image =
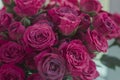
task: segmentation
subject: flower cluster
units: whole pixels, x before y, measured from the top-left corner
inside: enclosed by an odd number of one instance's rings
[[[97,54],[95,53],[103,52],[107,52],[108,48],[108,40],[118,37],[120,34],[120,29],[119,25],[119,20],[113,17],[118,15],[111,14],[103,10],[102,11],[102,6],[98,0],[80,0],[82,1],[76,0],[34,0],[2,0],[4,4],[4,8],[0,10],[0,80],[69,80],[67,79],[76,80],[92,80],[96,79],[99,75],[98,71],[97,73],[95,62],[94,64],[93,59]]]

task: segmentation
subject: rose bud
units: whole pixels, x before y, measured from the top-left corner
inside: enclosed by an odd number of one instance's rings
[[[7,30],[7,29],[11,23],[12,21],[12,15],[6,12],[6,9],[2,8],[4,9],[0,10],[0,32],[3,31]]]
[[[9,35],[12,40],[17,40],[21,39],[25,31],[25,27],[19,22],[14,22],[9,26],[8,31]]]
[[[90,13],[96,13],[100,11],[102,7],[100,2],[97,0],[80,0],[80,9],[85,12]]]
[[[22,46],[14,42],[10,42],[6,43],[0,47],[0,61],[6,63],[18,63],[22,62],[23,59],[25,55],[25,52]]]
[[[119,33],[119,29],[117,28],[119,28],[115,22],[106,14],[108,13],[99,13],[95,18],[94,16],[93,25],[95,29],[96,27],[96,30],[100,33],[105,36],[109,35],[109,37],[112,33],[112,37],[116,37],[116,34]]]
[[[83,40],[86,44],[86,45],[89,50],[89,51],[94,52],[94,51],[101,52],[107,52],[108,46],[107,39],[105,37],[95,30],[91,30],[90,32],[90,29],[88,29],[86,34],[83,35]]]
[[[90,58],[86,47],[84,46],[80,40],[72,40],[74,41],[70,41],[69,43],[66,42],[62,43],[60,47],[59,48],[60,53],[61,51],[61,56],[62,54],[65,59],[66,59],[67,63],[67,67],[71,75],[72,74],[74,76],[79,76],[81,73],[82,69],[84,69],[87,65]]]
[[[48,48],[54,45],[56,40],[55,35],[55,34],[52,29],[50,25],[46,24],[35,24],[35,25],[28,27],[25,32],[23,38],[24,42],[29,46],[35,49],[40,51],[44,49]]]
[[[24,0],[26,1],[22,0],[14,0],[16,7],[15,5],[14,10],[16,13],[17,14],[21,16],[32,16],[36,14],[37,14],[37,13],[42,6],[44,4],[45,0]],[[33,5],[33,3],[34,3],[34,4]]]
[[[81,80],[92,80],[96,79],[99,75],[99,73],[97,72],[95,63],[93,61],[89,61],[89,65],[88,65],[86,69],[85,67],[82,71],[82,74],[80,76]]]
[[[82,12],[80,16],[81,20],[80,27],[79,29],[82,31],[85,31],[89,28],[91,23],[90,16],[87,14],[83,13]]]
[[[62,7],[58,8],[55,8],[48,11],[48,13],[52,19],[54,23],[55,22],[57,25],[58,23],[58,27],[62,34],[67,36],[68,35],[72,34],[75,30],[76,31],[79,25],[81,20],[80,19],[78,12],[74,9],[69,7]]]
[[[33,73],[35,74],[31,74],[27,79],[28,80],[42,80],[39,74],[37,73]]]
[[[0,71],[0,80],[25,80],[25,76],[24,71],[20,68],[14,65],[10,64],[5,64],[1,66]]]
[[[35,63],[36,61],[37,68],[42,80],[63,80],[63,78],[65,74],[66,69],[65,64],[65,62],[63,58],[59,55],[55,53],[52,53],[46,51],[39,53],[35,58]]]

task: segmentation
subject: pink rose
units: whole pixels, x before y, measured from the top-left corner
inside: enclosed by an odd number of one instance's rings
[[[80,17],[81,19],[80,28],[79,28],[82,32],[84,30],[85,31],[89,28],[91,23],[90,16],[88,14],[82,13],[81,13]]]
[[[79,2],[78,0],[50,0],[46,6],[47,10],[48,9],[55,7],[57,4],[59,7],[64,6],[68,6],[75,9],[79,10],[78,3],[79,5],[78,1]]]
[[[8,64],[4,64],[0,69],[0,80],[25,80],[25,76],[24,71],[20,68],[14,65]]]
[[[2,35],[0,35],[0,46],[1,46],[8,42],[8,39],[4,39],[6,38]]]
[[[69,7],[61,7],[59,8],[55,8],[48,11],[48,13],[51,17],[54,22],[58,24],[58,27],[62,34],[67,35],[69,35],[73,33],[78,27],[78,25],[79,25],[81,20],[80,19],[78,12],[76,10]]]
[[[6,43],[0,47],[0,61],[6,63],[20,63],[23,59],[25,55],[25,52],[22,46],[14,42],[9,42],[7,43]]]
[[[56,40],[55,35],[51,27],[52,26],[50,26],[47,24],[36,24],[27,28],[24,34],[24,37],[23,38],[25,43],[29,46],[34,47],[32,48],[36,49],[40,51],[44,49],[48,48],[54,45]]]
[[[37,23],[41,24],[45,23],[51,25],[50,18],[46,13],[42,13],[44,14],[41,14],[37,16],[36,15],[33,19],[33,22],[31,23],[35,24]]]
[[[5,4],[9,4],[10,5],[11,4],[11,0],[2,0]]]
[[[82,71],[82,74],[80,76],[81,79],[84,80],[92,80],[96,79],[99,75],[99,73],[97,72],[95,63],[93,61],[89,61],[89,65],[88,65],[86,69],[85,67]]]
[[[0,9],[0,32],[3,31],[4,31],[8,28],[12,21],[12,15],[6,12],[6,9],[2,9],[1,11]]]
[[[21,38],[23,35],[25,31],[25,26],[24,26],[19,22],[14,22],[9,26],[8,31],[10,38],[14,40],[18,40],[21,39]]]
[[[29,80],[42,80],[39,74],[35,73],[31,75],[26,79]]]
[[[99,12],[100,11],[102,7],[100,2],[97,0],[80,0],[80,9],[85,12],[91,13],[92,12]]]
[[[109,16],[116,22],[116,24],[120,26],[120,14],[116,13],[114,14],[111,15],[113,16]]]
[[[65,74],[66,69],[65,64],[65,62],[63,58],[59,55],[54,53],[50,53],[50,52],[45,51],[40,53],[35,57],[35,60],[37,67],[39,73],[42,78],[42,80],[63,80],[63,78]]]
[[[79,0],[57,0],[58,5],[61,6],[68,6],[75,9],[79,10]]]
[[[119,33],[119,29],[117,28],[119,28],[115,22],[109,17],[107,13],[100,13],[94,18],[93,25],[97,30],[97,31],[103,35],[108,36],[112,36],[109,38],[113,38],[119,35],[116,35]]]
[[[95,52],[93,51],[103,52],[107,52],[108,46],[108,44],[106,38],[95,30],[90,31],[90,29],[88,29],[87,33],[83,35],[83,40],[86,44],[87,48],[88,46],[89,51]]]
[[[68,43],[66,42],[61,45],[59,49],[61,53],[61,56],[62,54],[65,59],[66,59],[67,63],[67,67],[70,73],[71,74],[75,76],[79,76],[80,72],[81,74],[82,69],[84,69],[87,65],[90,58],[88,54],[87,48],[84,46],[80,40],[74,40]]]
[[[14,0],[16,7],[15,5],[14,10],[18,15],[23,16],[32,16],[36,14],[37,14],[37,13],[44,3],[45,0]],[[33,3],[34,3],[34,4],[33,5]]]

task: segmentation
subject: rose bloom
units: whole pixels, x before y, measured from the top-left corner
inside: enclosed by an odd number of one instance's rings
[[[20,68],[14,65],[10,64],[5,64],[1,66],[0,71],[0,80],[25,80],[25,76],[24,71]]]
[[[0,35],[0,46],[1,46],[8,42],[8,39],[4,39],[6,38],[2,35]]]
[[[14,42],[9,41],[9,42],[6,43],[0,47],[0,61],[6,63],[20,63],[23,59],[25,55],[25,52],[22,46]]]
[[[18,15],[23,16],[32,16],[36,14],[37,14],[37,13],[44,3],[45,0],[14,0],[16,7],[15,5],[14,10]],[[33,5],[33,3],[34,3],[34,4]]]
[[[115,13],[110,16],[116,23],[116,24],[120,26],[120,14],[116,13]]]
[[[61,56],[62,54],[65,59],[66,59],[67,63],[67,67],[70,73],[71,74],[75,76],[79,76],[81,73],[82,69],[86,67],[88,63],[88,61],[90,58],[88,54],[87,48],[84,46],[80,40],[75,40],[71,41],[69,43],[65,42],[62,44],[61,45],[59,49],[61,53]]]
[[[12,21],[12,15],[8,13],[7,13],[5,8],[4,7],[1,11],[0,9],[0,32],[3,31],[4,31],[8,28]]]
[[[62,34],[65,35],[69,35],[73,33],[73,32],[77,30],[78,26],[79,25],[81,20],[80,19],[78,12],[74,9],[69,7],[62,7],[58,8],[54,8],[48,11],[48,13],[53,21],[54,22],[59,25],[58,26],[58,27]]]
[[[80,9],[85,12],[91,13],[92,12],[99,12],[100,11],[102,7],[99,1],[97,0],[80,0]]]
[[[83,30],[85,31],[89,28],[91,23],[90,16],[88,14],[82,13],[80,15],[81,21],[80,26],[79,30],[80,28],[80,31],[84,31]]]
[[[27,79],[28,80],[42,80],[39,74],[37,73],[33,73],[35,74],[31,74]]]
[[[9,4],[10,5],[11,4],[11,0],[2,0],[5,4]]]
[[[42,80],[63,80],[63,78],[65,74],[66,69],[65,64],[65,62],[63,58],[59,55],[54,53],[50,53],[50,52],[45,51],[40,53],[35,57],[35,60],[37,67],[39,73],[42,78]]]
[[[103,52],[107,52],[108,46],[107,39],[102,35],[95,30],[91,30],[90,32],[90,29],[88,29],[86,34],[84,35],[83,36],[83,40],[86,44],[89,50],[90,51],[95,52],[93,51]]]
[[[40,51],[49,47],[53,46],[55,43],[56,39],[55,38],[55,34],[52,29],[51,26],[50,26],[47,24],[43,24],[45,23],[41,24],[36,24],[27,28],[24,34],[23,40],[24,40],[26,44]]]
[[[19,22],[15,22],[11,23],[8,29],[8,31],[9,35],[12,40],[17,40],[21,39],[25,31],[25,26],[24,26]]]
[[[90,60],[89,63],[89,65],[87,67],[82,70],[82,74],[80,76],[81,80],[92,80],[96,79],[99,75],[99,74],[96,69],[96,66],[94,62]]]
[[[79,5],[78,1],[79,3],[79,0],[50,0],[46,5],[47,10],[48,9],[52,8],[57,5],[60,7],[63,6],[68,6],[75,9],[79,10],[78,3]]]
[[[113,38],[119,36],[117,34],[119,33],[119,29],[117,28],[119,28],[115,22],[109,17],[107,13],[103,12],[104,13],[99,13],[95,18],[94,16],[93,25],[97,30],[97,31],[103,35],[108,36],[112,36],[109,38]]]

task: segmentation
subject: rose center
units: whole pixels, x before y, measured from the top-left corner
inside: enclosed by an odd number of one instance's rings
[[[49,70],[52,71],[56,71],[58,69],[58,65],[56,65],[56,64],[52,62],[51,61]]]

